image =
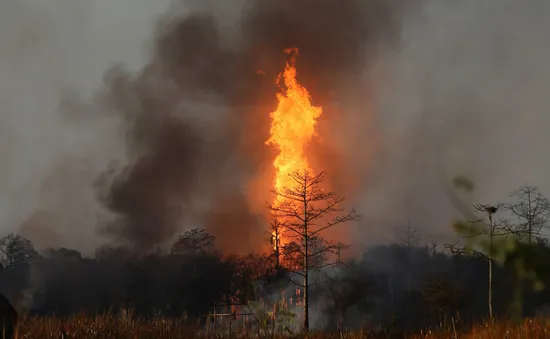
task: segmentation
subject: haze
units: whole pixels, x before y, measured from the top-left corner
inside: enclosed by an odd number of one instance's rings
[[[550,70],[546,62],[550,56],[550,23],[546,20],[550,11],[550,3],[543,1],[486,0],[481,1],[423,0],[402,9],[395,26],[399,31],[397,44],[379,40],[358,72],[362,74],[359,87],[341,83],[337,86],[347,93],[339,107],[347,107],[338,119],[331,118],[330,125],[333,130],[326,138],[346,165],[337,174],[353,173],[357,184],[343,189],[353,205],[366,216],[364,223],[353,232],[354,246],[390,240],[393,228],[409,220],[428,237],[446,241],[453,235],[449,223],[458,215],[446,200],[443,189],[455,174],[466,175],[478,185],[471,202],[492,203],[505,199],[510,191],[525,183],[539,185],[544,192],[550,192],[550,180],[546,173],[549,166],[545,153],[550,136],[547,131],[550,126]],[[115,64],[123,64],[129,72],[138,72],[151,58],[156,22],[170,7],[172,1],[102,0],[22,0],[18,1],[0,0],[0,230],[4,233],[19,230],[34,241],[38,247],[67,246],[89,253],[109,239],[97,232],[98,219],[105,215],[105,207],[97,201],[94,183],[114,159],[123,164],[128,160],[127,138],[121,131],[121,117],[105,111],[95,98],[104,89],[103,78]],[[227,27],[240,16],[240,5],[221,0],[189,3],[171,15],[185,15],[192,8],[209,9]]]

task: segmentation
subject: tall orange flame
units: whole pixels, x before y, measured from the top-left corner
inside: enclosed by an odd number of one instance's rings
[[[305,152],[306,145],[316,134],[315,129],[317,120],[322,114],[322,108],[313,106],[309,92],[297,82],[296,58],[299,52],[297,48],[291,48],[284,51],[291,56],[283,72],[277,76],[277,83],[280,87],[280,91],[277,95],[278,105],[276,110],[270,114],[272,121],[270,132],[270,137],[265,144],[275,146],[279,153],[273,162],[276,172],[274,183],[275,190],[279,191],[286,187],[291,187],[293,183],[289,175],[295,172],[311,171]],[[284,201],[284,197],[276,196],[274,204],[276,206]]]

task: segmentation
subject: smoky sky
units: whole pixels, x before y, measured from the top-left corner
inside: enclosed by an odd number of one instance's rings
[[[185,228],[204,227],[216,235],[219,248],[227,253],[257,250],[266,240],[264,214],[272,179],[274,151],[264,144],[269,132],[269,113],[277,107],[275,77],[285,66],[284,48],[299,47],[298,79],[311,92],[313,103],[324,107],[316,139],[310,144],[311,164],[329,172],[330,186],[347,198],[346,203],[365,214],[364,221],[346,234],[353,246],[388,240],[394,227],[409,222],[429,237],[452,235],[449,224],[457,215],[445,197],[444,188],[454,175],[464,175],[476,182],[476,189],[466,202],[490,203],[506,199],[509,192],[526,182],[550,191],[544,145],[548,144],[550,73],[546,64],[550,51],[547,43],[549,6],[543,1],[488,0],[484,1],[418,0],[414,1],[354,0],[347,1],[311,0],[165,1],[93,0],[24,0],[16,2],[0,2],[0,153],[0,222],[4,231],[18,230],[43,247],[65,245],[89,252],[104,242],[146,250],[167,244]]]
[[[461,217],[445,197],[444,192],[455,175],[464,175],[477,184],[473,194],[459,194],[465,203],[497,203],[510,201],[509,193],[524,184],[538,185],[546,194],[550,193],[547,179],[543,172],[549,166],[543,150],[549,140],[546,130],[550,124],[548,109],[550,103],[544,94],[550,81],[546,59],[550,53],[546,16],[550,11],[548,3],[541,1],[516,2],[512,1],[465,2],[437,1],[422,1],[422,6],[402,22],[401,45],[381,58],[384,75],[376,101],[379,121],[377,128],[383,136],[377,167],[381,169],[372,185],[364,190],[363,206],[370,206],[372,225],[396,226],[408,222],[420,229],[425,239],[435,239],[441,244],[452,240],[449,225],[453,218]],[[371,232],[371,241],[392,240],[392,232]]]
[[[370,44],[392,35],[395,7],[388,1],[350,1],[343,3],[307,0],[290,2],[280,1],[248,1],[243,8],[241,19],[233,23],[236,39],[232,41],[221,29],[217,19],[206,7],[181,16],[167,16],[159,20],[151,62],[135,76],[117,68],[107,75],[106,88],[101,100],[123,118],[127,149],[130,163],[112,174],[111,179],[102,177],[99,186],[103,203],[117,217],[101,228],[102,232],[146,250],[172,239],[187,218],[208,229],[218,238],[218,246],[226,252],[257,250],[265,246],[265,225],[261,213],[251,214],[243,188],[272,155],[263,142],[268,139],[269,113],[275,106],[275,76],[283,69],[286,58],[283,49],[295,46],[299,48],[300,79],[321,102],[330,100],[330,89],[337,87],[342,76],[361,74]],[[210,204],[201,214],[193,206],[195,200],[207,200]],[[246,149],[257,149],[255,155]]]

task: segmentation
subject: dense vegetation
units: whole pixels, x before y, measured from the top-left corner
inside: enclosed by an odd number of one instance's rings
[[[85,258],[76,250],[61,248],[38,253],[30,241],[17,234],[10,234],[0,239],[4,265],[0,273],[0,290],[27,313],[19,331],[27,337],[41,337],[57,330],[85,334],[86,338],[121,337],[181,338],[184,333],[199,333],[198,329],[221,332],[227,331],[255,333],[259,331],[299,332],[301,321],[301,293],[288,282],[293,277],[284,266],[278,267],[275,253],[224,257],[215,251],[215,239],[203,230],[195,229],[183,233],[168,251],[159,251],[143,256],[122,248],[102,248],[91,258]],[[530,330],[529,339],[546,336],[549,330],[543,321],[520,320],[544,315],[550,300],[550,268],[550,244],[543,236],[550,209],[546,198],[535,188],[528,188],[533,200],[527,203],[515,192],[512,203],[500,205],[479,205],[477,218],[457,225],[457,230],[469,239],[463,244],[428,244],[412,224],[399,229],[394,244],[374,246],[365,251],[361,260],[349,262],[343,267],[316,270],[312,277],[316,282],[310,293],[310,320],[313,331],[335,332],[360,331],[350,337],[366,338],[368,332],[394,335],[408,333],[424,338],[459,337],[469,338],[482,333],[487,338],[496,338],[504,332],[510,333],[509,338],[522,337]],[[491,319],[491,311],[498,324],[489,326],[477,325]],[[487,235],[496,237],[486,248]],[[534,206],[540,209],[534,216]]]

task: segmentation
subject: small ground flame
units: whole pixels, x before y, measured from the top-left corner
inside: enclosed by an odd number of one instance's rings
[[[315,130],[317,119],[322,115],[322,108],[313,106],[309,92],[296,81],[296,59],[298,52],[298,48],[291,48],[284,51],[291,56],[283,72],[277,76],[277,83],[280,87],[280,91],[277,95],[278,103],[277,109],[270,114],[272,121],[270,132],[270,138],[265,144],[275,146],[279,153],[273,162],[276,172],[274,183],[274,190],[280,190],[284,187],[292,187],[292,180],[289,175],[296,171],[301,172],[305,170],[312,172],[309,166],[305,152],[306,145],[316,134]],[[274,200],[274,205],[280,204],[283,198],[279,196]],[[284,231],[279,240],[280,243],[284,243]]]

